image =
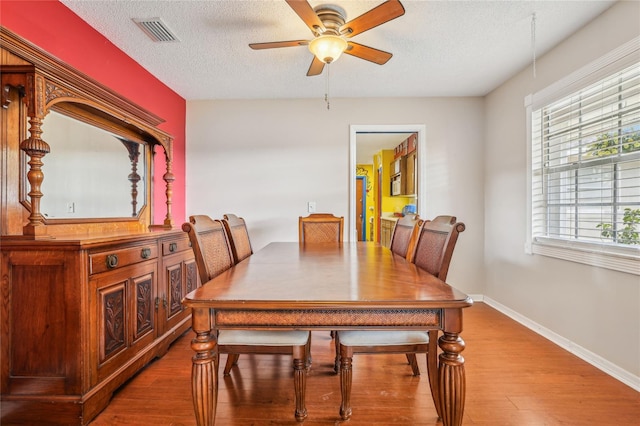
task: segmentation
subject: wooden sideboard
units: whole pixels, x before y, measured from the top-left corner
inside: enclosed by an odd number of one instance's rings
[[[152,359],[165,353],[170,343],[190,327],[190,310],[185,310],[181,303],[183,297],[198,286],[198,276],[192,251],[186,234],[180,231],[151,231],[147,233],[80,238],[76,237],[44,240],[29,240],[19,237],[3,237],[1,246],[2,272],[1,374],[2,394],[2,424],[86,424],[106,406],[115,390]]]
[[[0,290],[2,294],[0,309],[0,423],[4,425],[83,425],[96,416],[108,403],[114,391],[154,358],[163,355],[173,341],[190,327],[190,311],[183,308],[181,299],[199,284],[196,266],[186,233],[173,228],[172,206],[172,136],[157,128],[163,119],[131,102],[0,25],[0,187]],[[74,133],[70,125],[56,129],[54,115],[81,122],[81,127],[99,130],[108,137]],[[152,200],[154,176],[161,177],[165,187],[165,200]],[[96,154],[93,143],[102,140],[119,155]],[[164,222],[154,223],[154,209],[164,209]],[[151,159],[164,152],[165,170]],[[82,142],[71,152],[68,142],[77,139]],[[76,204],[87,208],[74,216]],[[55,172],[56,161],[64,166]],[[125,209],[111,210],[112,204]],[[89,184],[106,183],[106,187]]]

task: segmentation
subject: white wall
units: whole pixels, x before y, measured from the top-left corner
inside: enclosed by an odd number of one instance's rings
[[[427,176],[427,211],[420,214],[424,217],[433,217],[439,214],[453,214],[468,226],[460,237],[447,281],[468,293],[481,293],[483,288],[483,138],[484,130],[483,100],[479,98],[423,99],[332,99],[329,112],[319,92],[317,99],[279,100],[192,101],[187,103],[187,215],[207,214],[215,218],[227,213],[234,213],[246,218],[254,250],[259,249],[271,241],[298,241],[298,217],[307,215],[307,201],[317,201],[317,212],[329,212],[349,219],[349,125],[366,125],[424,124],[426,128],[426,163],[419,172]]]
[[[255,250],[272,241],[297,241],[297,216],[306,215],[306,201],[317,201],[318,210],[348,217],[349,133],[350,124],[426,124],[427,162],[419,173],[427,173],[429,185],[426,218],[441,214],[454,214],[468,226],[458,242],[448,281],[468,294],[483,294],[583,349],[588,354],[640,384],[640,280],[635,276],[524,253],[526,213],[526,157],[524,96],[543,88],[639,34],[640,2],[619,2],[538,61],[535,80],[529,67],[484,98],[411,99],[334,99],[328,112],[321,98],[304,100],[208,101],[189,102],[187,108],[187,215],[203,213],[216,218],[229,211],[246,218]]]
[[[524,251],[526,231],[526,137],[524,99],[526,95],[544,88],[640,34],[640,3],[624,1],[618,3],[537,61],[537,74],[534,80],[532,68],[527,68],[486,97],[485,204],[485,295],[570,341],[598,362],[599,357],[623,370],[615,372],[624,375],[629,373],[630,382],[640,383],[640,277],[537,255],[527,255]]]

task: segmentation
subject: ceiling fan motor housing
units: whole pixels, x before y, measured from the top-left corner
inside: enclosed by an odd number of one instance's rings
[[[326,30],[320,33],[320,29],[316,29],[316,36],[332,34],[331,35],[340,36],[340,28],[346,23],[346,14],[343,9],[335,5],[319,5],[314,10],[318,17],[322,22]]]

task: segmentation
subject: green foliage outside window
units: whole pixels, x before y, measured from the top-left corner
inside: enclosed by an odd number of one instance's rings
[[[608,223],[599,223],[596,227],[601,229],[601,236],[605,238],[612,238],[616,237],[617,242],[621,244],[640,244],[640,233],[636,228],[640,223],[640,209],[625,208],[623,218],[623,228],[614,232],[612,224]]]
[[[609,134],[603,134],[598,137],[597,141],[588,146],[586,156],[589,158],[599,158],[617,154],[621,152],[626,153],[636,151],[640,151],[640,132],[635,132],[628,135],[620,136],[616,136]],[[600,223],[596,227],[600,229],[602,237],[614,239],[617,243],[635,245],[640,244],[640,233],[637,228],[640,224],[640,209],[625,208],[623,218],[623,228],[615,231],[611,223]]]
[[[640,132],[635,132],[628,135],[620,136],[609,134],[603,134],[597,137],[597,141],[587,146],[586,158],[604,157],[617,154],[621,151],[623,153],[627,153],[640,150]]]

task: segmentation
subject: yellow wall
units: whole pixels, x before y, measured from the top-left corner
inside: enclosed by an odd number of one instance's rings
[[[391,169],[390,165],[394,159],[394,150],[382,150],[374,157],[376,168],[382,166],[383,173],[382,178],[382,210],[381,214],[388,213],[398,213],[402,211],[403,207],[407,204],[414,204],[416,199],[412,197],[390,196],[390,185]]]

